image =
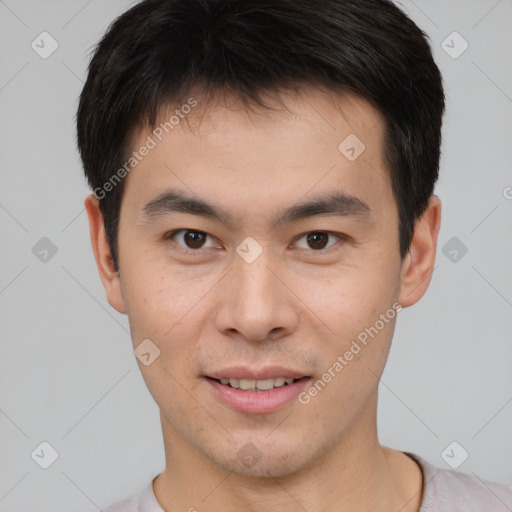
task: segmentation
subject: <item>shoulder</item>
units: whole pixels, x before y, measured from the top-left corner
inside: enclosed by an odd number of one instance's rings
[[[139,496],[134,496],[117,502],[104,509],[103,512],[140,512],[139,505],[140,501]]]
[[[471,475],[453,470],[437,468],[421,457],[409,452],[404,452],[419,464],[422,469],[424,478],[423,485],[423,499],[419,512],[510,512],[512,505],[512,486],[489,481],[482,479],[475,474]]]
[[[157,500],[153,491],[153,483],[154,479],[152,479],[146,486],[139,495],[130,497],[115,503],[102,511],[104,512],[164,512]]]

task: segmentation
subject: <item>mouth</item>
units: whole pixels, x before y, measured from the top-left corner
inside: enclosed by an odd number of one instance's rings
[[[290,406],[296,401],[297,397],[309,384],[313,377],[293,371],[275,367],[263,369],[256,371],[250,371],[245,368],[236,368],[226,369],[211,375],[205,375],[205,380],[212,395],[218,402],[244,414],[262,414],[275,412],[286,406]]]
[[[238,390],[250,392],[263,392],[292,385],[297,382],[311,378],[308,376],[297,378],[279,377],[263,379],[242,379],[230,377],[225,377],[218,379],[207,377],[207,378],[227,387]]]

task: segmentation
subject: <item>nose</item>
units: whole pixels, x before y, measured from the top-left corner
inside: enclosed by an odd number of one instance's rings
[[[218,330],[225,335],[232,336],[237,335],[249,341],[275,340],[293,332],[296,328],[298,323],[300,302],[290,288],[287,277],[282,267],[272,262],[266,250],[253,262],[249,263],[239,256],[235,257],[234,268],[228,274],[220,297],[221,305],[217,312],[216,322]]]

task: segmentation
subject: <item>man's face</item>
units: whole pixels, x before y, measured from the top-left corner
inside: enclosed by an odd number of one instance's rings
[[[365,430],[373,421],[378,380],[386,362],[395,322],[393,304],[399,299],[401,280],[397,208],[382,154],[383,121],[381,115],[366,102],[354,96],[338,97],[336,107],[332,96],[312,88],[285,100],[295,114],[265,110],[250,114],[240,105],[214,104],[202,119],[188,115],[192,131],[184,120],[162,139],[149,153],[127,177],[120,215],[119,256],[123,309],[128,313],[134,348],[148,338],[161,352],[149,366],[140,364],[143,377],[161,412],[163,428],[172,450],[244,475],[283,475],[309,465],[350,435],[353,443],[364,442]],[[279,378],[302,378],[296,382],[267,391],[237,390],[219,382],[221,378],[244,378],[264,388],[281,384]],[[172,191],[206,203],[225,214],[208,216],[188,202],[176,209],[177,201],[161,196]],[[341,198],[327,202],[328,208],[300,209],[302,205],[336,195]],[[139,131],[133,139],[133,150],[144,145],[150,132]],[[315,393],[307,393],[310,386],[321,379],[329,381]],[[358,340],[359,352],[352,343],[368,328],[366,346]],[[356,137],[366,145],[363,153],[358,145]],[[344,356],[353,346],[351,360]],[[331,378],[322,377],[331,367]]]

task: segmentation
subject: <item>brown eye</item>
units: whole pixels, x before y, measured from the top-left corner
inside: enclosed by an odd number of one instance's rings
[[[185,249],[197,250],[205,248],[205,241],[207,240],[208,234],[200,231],[181,229],[173,232],[166,236],[166,238],[175,240],[176,243]]]
[[[191,231],[187,231],[184,236],[184,240],[188,247],[194,249],[201,248],[204,243],[206,237],[205,233]]]
[[[329,234],[323,232],[312,232],[307,235],[307,242],[311,248],[319,250],[324,249],[328,241]]]
[[[305,250],[312,254],[318,253],[319,256],[329,253],[331,248],[336,245],[340,245],[339,242],[343,243],[349,241],[350,237],[342,233],[333,233],[330,231],[309,231],[296,239],[293,245],[301,250]],[[332,250],[336,250],[335,246]]]
[[[319,252],[325,250],[327,250],[339,240],[343,240],[343,236],[334,234],[330,232],[320,231],[314,231],[305,234],[301,236],[296,243],[300,249],[307,249],[314,252]]]

